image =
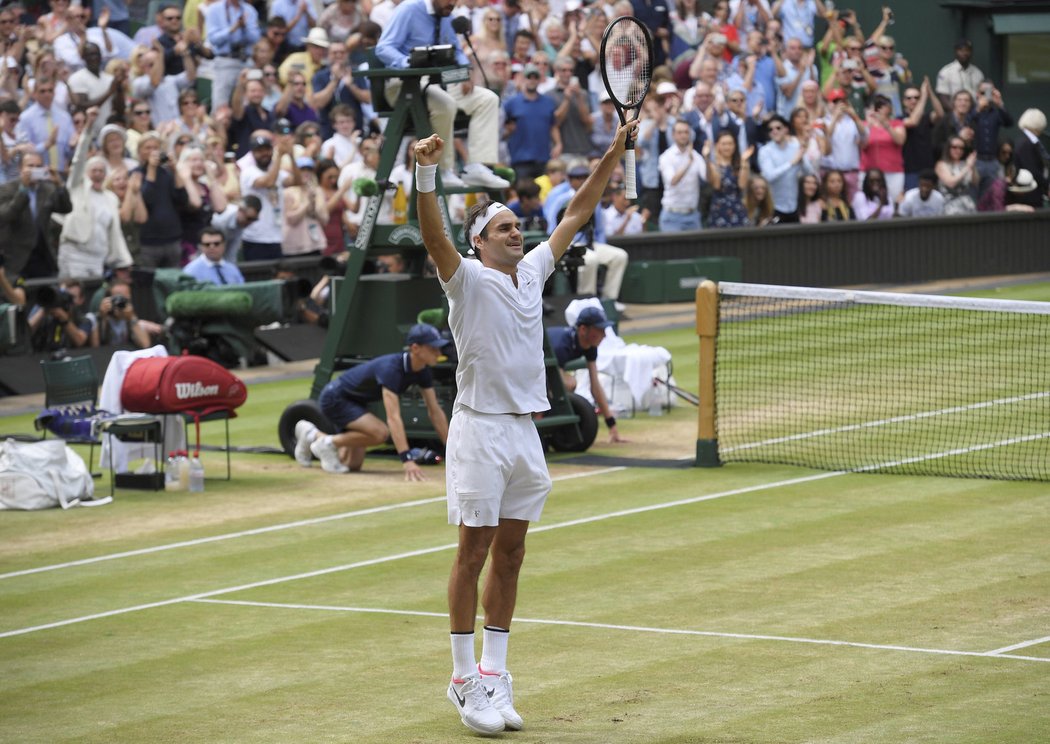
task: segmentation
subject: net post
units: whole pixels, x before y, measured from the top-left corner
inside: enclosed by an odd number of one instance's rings
[[[717,283],[706,279],[696,288],[696,330],[699,337],[699,381],[698,434],[695,465],[699,467],[716,467],[721,465],[718,455],[716,427],[715,374],[715,357],[718,328],[719,297]]]

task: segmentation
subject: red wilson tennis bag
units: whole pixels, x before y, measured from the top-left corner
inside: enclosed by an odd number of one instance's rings
[[[242,381],[222,366],[204,357],[186,355],[167,357],[145,358],[134,361],[127,370],[121,391],[121,401],[125,410],[131,412],[164,414],[168,413],[191,412],[201,417],[222,410],[231,411],[246,402],[247,390]]]

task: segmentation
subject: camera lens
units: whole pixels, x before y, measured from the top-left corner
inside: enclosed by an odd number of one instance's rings
[[[125,310],[128,304],[128,299],[121,295],[112,296],[112,307],[116,310]]]

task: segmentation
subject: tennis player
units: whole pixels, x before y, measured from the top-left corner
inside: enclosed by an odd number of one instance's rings
[[[519,220],[505,205],[496,202],[474,205],[464,227],[478,260],[464,260],[446,235],[435,191],[435,174],[446,144],[436,134],[415,144],[418,212],[424,244],[435,264],[450,307],[449,323],[458,352],[457,391],[446,449],[446,481],[449,522],[459,528],[459,540],[448,588],[453,671],[447,694],[467,727],[482,734],[521,729],[524,722],[513,706],[512,678],[507,669],[507,645],[529,522],[538,520],[552,484],[531,413],[548,410],[543,349],[542,287],[575,235],[590,218],[624,150],[625,137],[638,126],[633,122],[621,127],[601,161],[567,206],[564,217],[547,241],[525,254]],[[491,558],[482,598],[485,625],[481,661],[476,663],[474,630],[481,570],[490,554]]]

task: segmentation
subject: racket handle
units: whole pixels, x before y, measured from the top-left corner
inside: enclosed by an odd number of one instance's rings
[[[625,149],[625,180],[626,198],[633,200],[637,199],[636,180],[636,169],[635,152],[634,148]]]

